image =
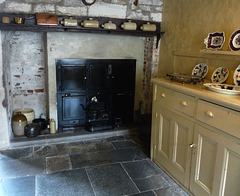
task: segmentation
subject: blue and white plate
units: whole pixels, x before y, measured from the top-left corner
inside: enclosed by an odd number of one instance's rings
[[[213,83],[222,83],[226,81],[228,77],[229,73],[229,70],[225,67],[218,67],[213,73],[211,77],[212,84]]]
[[[238,65],[238,66],[234,72],[233,78],[234,82],[234,83],[236,86],[240,86],[240,65]]]
[[[200,63],[198,64],[194,67],[192,71],[192,75],[198,76],[202,78],[203,78],[207,75],[208,71],[208,66],[204,63]]]

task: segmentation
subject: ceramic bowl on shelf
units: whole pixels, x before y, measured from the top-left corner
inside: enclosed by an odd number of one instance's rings
[[[215,32],[213,33],[209,33],[207,38],[204,39],[204,44],[205,44],[207,49],[221,49],[224,43],[225,39],[224,32]]]

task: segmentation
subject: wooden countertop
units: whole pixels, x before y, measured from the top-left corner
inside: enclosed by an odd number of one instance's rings
[[[211,102],[215,104],[229,108],[240,112],[240,95],[228,95],[215,92],[209,90],[201,84],[195,84],[197,85],[191,84],[185,84],[172,81],[168,78],[153,78],[151,81],[156,84],[163,86],[161,87],[166,87],[173,90],[190,95],[198,97],[200,99]],[[203,83],[208,83],[207,81]]]

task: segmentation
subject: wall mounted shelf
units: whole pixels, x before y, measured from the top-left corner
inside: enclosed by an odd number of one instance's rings
[[[58,16],[58,26],[50,25],[37,25],[36,18],[36,14],[18,14],[4,13],[0,13],[0,17],[6,16],[11,18],[10,23],[4,23],[0,22],[0,30],[5,31],[3,30],[10,31],[22,31],[45,32],[68,32],[91,33],[108,34],[119,35],[126,35],[133,36],[148,37],[152,37],[157,36],[157,44],[161,37],[164,32],[161,32],[161,22],[149,22],[156,25],[156,31],[153,32],[149,31],[142,31],[140,28],[141,25],[145,24],[150,21],[134,20],[130,20],[138,25],[136,30],[125,30],[121,28],[121,23],[128,21],[128,19],[121,19],[102,17],[98,17],[76,16],[72,18],[78,20],[78,27],[74,27],[64,26],[60,23],[63,19],[71,17],[69,16]],[[90,19],[88,18],[92,18],[99,21],[99,28],[84,28],[79,24],[84,20]],[[116,30],[112,30],[104,29],[100,26],[110,21],[116,24],[117,28]],[[14,21],[14,17],[19,17],[24,18],[24,24],[16,24]]]
[[[230,51],[222,51],[204,50],[200,50],[199,52],[185,51],[174,51],[173,54],[175,56],[185,57],[196,58],[204,58],[208,59],[223,60],[227,60],[240,61],[240,52]]]

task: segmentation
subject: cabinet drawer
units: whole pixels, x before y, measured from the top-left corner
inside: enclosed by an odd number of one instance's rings
[[[205,101],[200,100],[198,101],[196,118],[200,121],[217,128],[234,136],[240,138],[240,113],[230,109],[216,105]]]
[[[195,98],[178,92],[174,91],[161,87],[158,86],[156,99],[160,102],[158,103],[164,107],[166,107],[169,109],[176,110],[182,112],[187,115],[192,116],[193,116],[195,108],[196,108],[196,100]]]

